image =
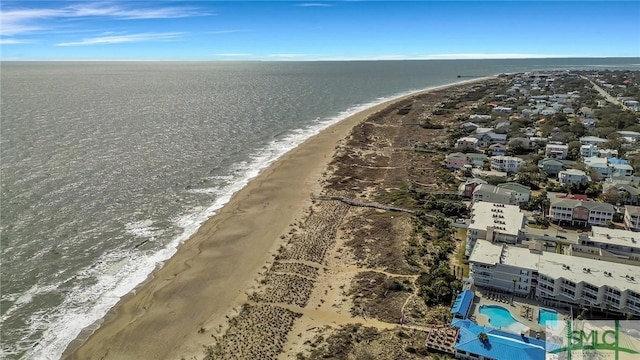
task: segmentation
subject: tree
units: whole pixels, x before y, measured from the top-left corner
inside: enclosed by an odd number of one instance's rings
[[[515,291],[516,283],[518,279],[514,278],[512,279],[513,283],[513,289],[512,294],[511,303],[513,303],[515,294]]]
[[[480,332],[477,336],[477,337],[482,343],[486,343],[490,340],[489,339],[488,335],[484,332]]]

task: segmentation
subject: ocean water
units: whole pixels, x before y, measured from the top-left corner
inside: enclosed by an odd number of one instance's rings
[[[0,64],[0,168],[1,172],[0,215],[1,278],[0,319],[0,357],[10,359],[58,359],[68,344],[86,327],[101,319],[107,311],[160,265],[237,191],[278,157],[326,127],[362,109],[412,91],[457,82],[457,75],[477,77],[509,72],[573,69],[640,69],[640,58],[618,59],[575,59],[337,62],[110,62],[4,62]]]

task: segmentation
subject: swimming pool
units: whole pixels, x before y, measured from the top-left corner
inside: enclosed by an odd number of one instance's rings
[[[490,326],[497,329],[509,330],[510,332],[519,333],[525,326],[525,325],[517,321],[511,314],[509,310],[503,307],[494,305],[482,305],[479,310],[480,314],[487,316]]]
[[[556,328],[557,326],[558,314],[556,311],[542,308],[540,308],[539,313],[538,319],[538,323],[543,326],[547,326],[551,328]],[[549,323],[546,322],[549,321]]]

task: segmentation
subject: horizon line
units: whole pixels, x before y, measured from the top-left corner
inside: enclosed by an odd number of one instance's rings
[[[533,55],[530,57],[441,57],[437,56],[433,57],[384,58],[317,58],[313,59],[295,58],[261,58],[249,59],[245,58],[223,59],[128,59],[18,59],[14,58],[2,59],[0,57],[0,62],[336,62],[379,61],[428,61],[451,60],[529,60],[552,59],[609,59],[614,58],[631,59],[635,58],[640,59],[640,55],[630,56],[578,56],[570,55],[540,56]]]

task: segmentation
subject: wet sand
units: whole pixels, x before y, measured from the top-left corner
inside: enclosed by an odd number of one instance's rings
[[[195,235],[181,246],[175,255],[146,282],[125,298],[109,312],[104,321],[84,342],[82,337],[71,344],[63,357],[73,359],[158,359],[203,358],[203,346],[211,343],[212,329],[222,329],[231,317],[242,313],[241,306],[251,302],[251,289],[257,286],[257,280],[272,266],[286,236],[300,219],[308,217],[311,204],[311,195],[321,193],[323,176],[339,142],[348,136],[353,127],[373,114],[416,93],[368,109],[352,116],[326,129],[282,157],[232,197],[231,201],[203,225]],[[285,319],[292,324],[296,317],[295,313],[284,309],[272,313],[273,320]],[[313,254],[291,253],[289,258],[297,261],[322,262],[322,253],[318,261]],[[300,298],[290,300],[302,308],[306,306],[310,294],[302,294]],[[314,281],[313,270],[305,269],[308,273],[301,280],[313,288]],[[275,301],[279,295],[267,293],[260,301]],[[337,213],[338,205],[330,205],[327,214]],[[285,338],[290,328],[283,328]],[[286,277],[286,273],[273,276]],[[297,272],[303,270],[298,264]],[[257,308],[264,305],[249,305]]]

